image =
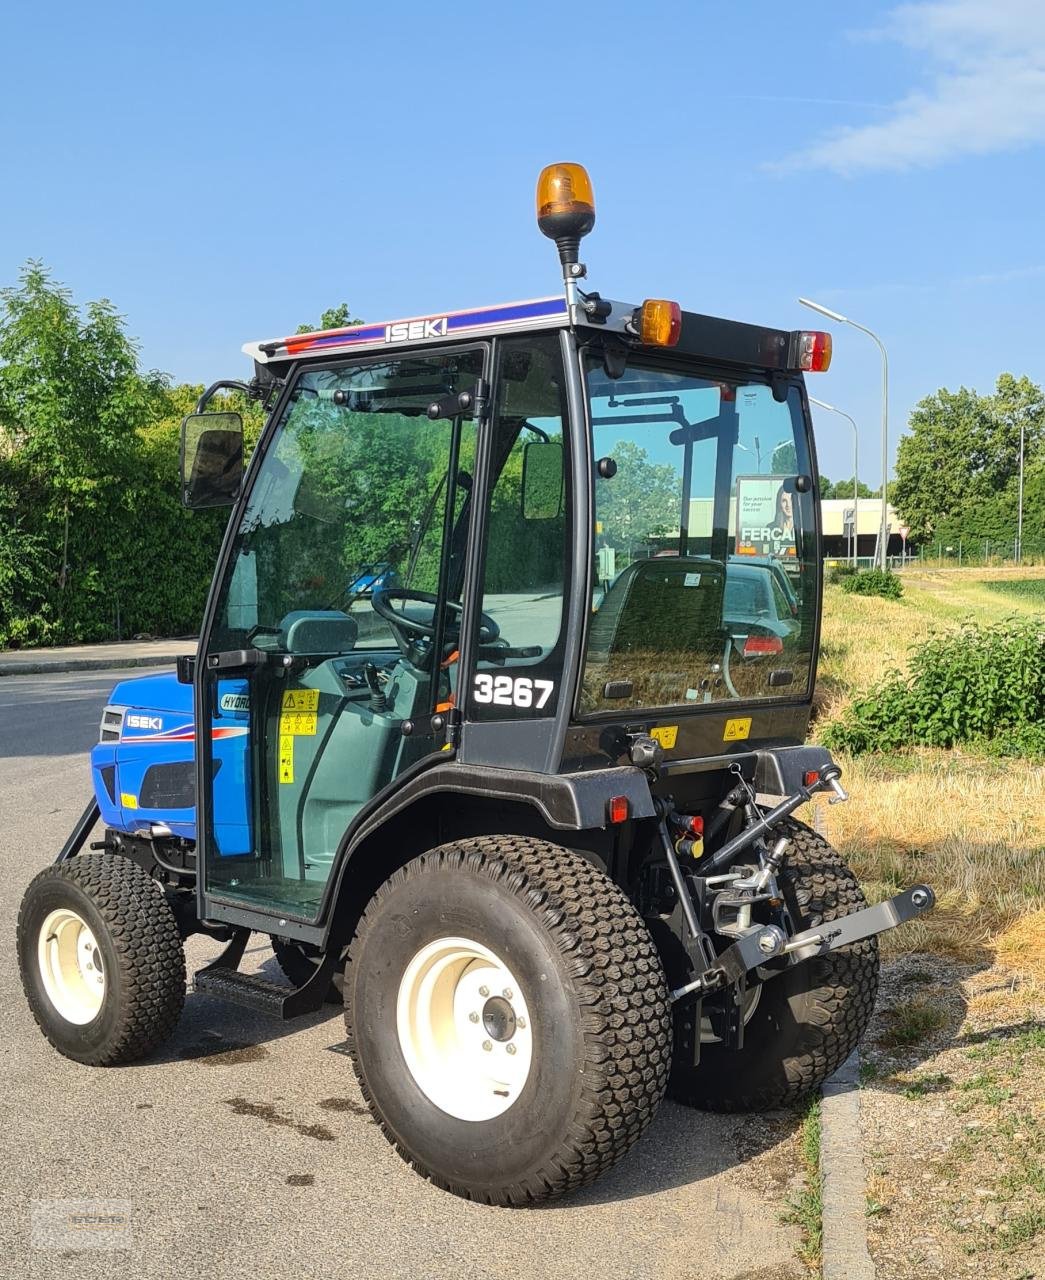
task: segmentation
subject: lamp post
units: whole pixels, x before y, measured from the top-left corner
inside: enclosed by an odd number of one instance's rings
[[[1015,559],[1017,566],[1022,563],[1023,498],[1024,494],[1024,463],[1025,423],[1021,415],[1020,430],[1019,475],[1018,488],[1018,516],[1017,545]]]
[[[858,561],[859,510],[858,445],[858,431],[856,422],[849,414],[838,408],[809,395],[810,402],[825,410],[832,412],[846,419],[851,425],[853,432],[854,503],[854,512],[853,564],[855,568]]]
[[[808,299],[799,297],[799,303],[816,311],[834,321],[847,324],[867,334],[878,346],[882,360],[882,486],[881,490],[882,504],[880,535],[880,565],[884,570],[887,566],[887,549],[888,533],[887,510],[888,438],[888,360],[885,346],[874,331],[844,316]]]

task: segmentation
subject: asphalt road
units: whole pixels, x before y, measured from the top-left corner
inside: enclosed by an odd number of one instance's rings
[[[370,1118],[340,1046],[344,1029],[338,1009],[284,1026],[191,992],[175,1038],[145,1063],[112,1070],[87,1069],[57,1055],[36,1029],[21,993],[14,948],[16,910],[25,885],[55,855],[90,795],[87,758],[108,692],[120,672],[0,678],[0,1006],[4,1013],[0,1055],[0,1204],[0,1274],[39,1280],[52,1277],[171,1277],[229,1275],[317,1280],[322,1277],[506,1280],[584,1280],[795,1280],[807,1273],[794,1259],[794,1233],[777,1221],[785,1168],[769,1176],[785,1122],[765,1124],[705,1115],[665,1104],[652,1128],[626,1160],[586,1192],[537,1210],[488,1209],[462,1201],[423,1182],[389,1147]],[[62,1248],[33,1244],[32,1221],[55,1210],[54,1201],[83,1198],[130,1202],[131,1247],[112,1251],[105,1236],[82,1229]],[[212,954],[215,945],[196,939],[189,944],[190,974]],[[250,959],[275,978],[266,940],[255,938]],[[775,1176],[779,1190],[769,1201],[758,1190]]]

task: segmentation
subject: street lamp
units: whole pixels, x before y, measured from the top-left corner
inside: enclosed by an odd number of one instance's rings
[[[882,361],[882,504],[880,535],[880,564],[884,570],[887,566],[887,551],[888,533],[887,510],[888,438],[888,361],[885,347],[878,335],[868,328],[811,300],[799,297],[800,304],[810,308],[839,323],[845,323],[863,332],[872,338],[880,350]]]
[[[1018,493],[1018,515],[1017,546],[1015,560],[1017,565],[1022,564],[1022,538],[1023,516],[1024,480],[1024,459],[1025,427],[1024,416],[1021,414],[1020,432],[1019,474]]]
[[[855,568],[858,561],[859,512],[858,443],[858,433],[856,421],[847,413],[830,404],[810,396],[810,402],[825,410],[832,412],[848,420],[853,430],[854,512],[853,564]]]

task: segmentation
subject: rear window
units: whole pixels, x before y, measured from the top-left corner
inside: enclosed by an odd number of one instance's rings
[[[815,511],[799,388],[794,384],[781,402],[766,383],[708,378],[643,364],[630,365],[619,379],[609,379],[600,360],[591,359],[586,369],[596,469],[594,543],[595,579],[580,710],[594,712],[803,696],[811,681],[817,583]]]

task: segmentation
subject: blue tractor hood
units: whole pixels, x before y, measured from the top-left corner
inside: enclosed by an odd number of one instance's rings
[[[156,675],[143,676],[119,682],[114,688],[109,700],[112,705],[161,711],[191,717],[193,713],[193,686],[178,682],[176,672],[171,671]]]

